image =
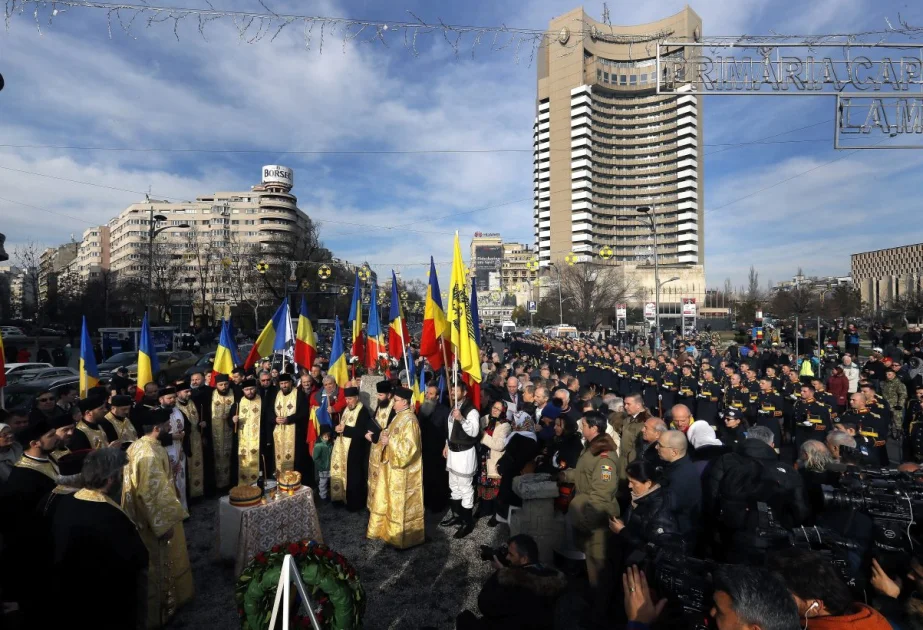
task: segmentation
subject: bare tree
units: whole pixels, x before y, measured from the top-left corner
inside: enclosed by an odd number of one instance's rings
[[[777,292],[770,305],[772,312],[777,315],[784,318],[793,317],[803,318],[809,315],[815,315],[819,310],[819,302],[817,294],[808,288],[800,287],[795,287]]]
[[[587,262],[574,265],[556,264],[560,274],[562,300],[573,302],[573,309],[570,316],[574,324],[582,330],[593,331],[614,314],[616,304],[633,300],[637,293],[637,287],[628,279],[621,269],[608,265],[604,265],[592,262]]]
[[[40,314],[42,305],[40,300],[39,281],[42,247],[30,240],[28,243],[17,245],[13,251],[13,258],[21,269],[23,273],[23,295],[22,316],[26,319]]]
[[[210,316],[214,316],[214,299],[208,300],[209,288],[214,293],[219,284],[218,279],[221,274],[219,263],[221,244],[225,235],[211,234],[200,232],[194,225],[186,234],[186,248],[183,255],[185,263],[194,263],[191,267],[194,279],[194,284],[186,289],[197,294],[203,322],[209,321],[209,305],[213,308]],[[193,310],[195,305],[195,300],[193,300]]]
[[[221,263],[222,273],[222,281],[230,290],[229,296],[231,300],[240,306],[245,306],[253,311],[253,327],[260,327],[260,308],[269,301],[270,295],[257,266],[261,259],[260,245],[239,240],[233,232],[222,253]]]

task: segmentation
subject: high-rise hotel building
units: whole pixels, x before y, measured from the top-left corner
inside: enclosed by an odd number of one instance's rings
[[[550,21],[550,32],[557,34],[539,50],[536,116],[534,122],[534,216],[535,246],[541,266],[563,259],[570,251],[580,256],[591,256],[607,245],[614,250],[609,262],[637,275],[640,286],[652,288],[651,258],[653,241],[650,228],[639,225],[637,207],[654,206],[660,264],[671,268],[666,273],[678,277],[688,293],[704,291],[704,183],[702,179],[702,102],[693,95],[657,95],[657,42],[667,40],[691,41],[701,36],[701,18],[689,7],[658,22],[632,26],[612,26],[590,19],[581,7]],[[682,46],[661,53],[662,57],[692,54]]]

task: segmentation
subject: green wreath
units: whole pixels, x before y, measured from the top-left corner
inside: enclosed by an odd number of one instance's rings
[[[362,620],[365,609],[365,594],[355,569],[341,555],[314,541],[303,541],[284,545],[276,545],[270,551],[257,554],[238,579],[235,593],[242,630],[258,630],[267,627],[271,617],[276,592],[281,574],[284,557],[289,554],[293,556],[302,580],[315,605],[314,612],[322,626],[334,630],[354,630],[362,627]],[[310,619],[307,614],[296,614],[294,621],[304,627],[310,627]]]

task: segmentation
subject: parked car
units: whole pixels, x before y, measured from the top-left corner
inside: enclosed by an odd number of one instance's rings
[[[31,409],[36,395],[42,391],[49,390],[57,395],[59,389],[65,385],[79,385],[79,377],[75,376],[57,377],[43,379],[36,379],[24,382],[16,383],[5,388],[5,404],[8,409]]]
[[[127,367],[137,363],[138,352],[122,352],[111,356],[97,365],[100,376],[107,376],[120,367]]]
[[[71,376],[79,376],[77,370],[67,367],[43,367],[43,368],[23,370],[19,370],[7,376],[7,381],[8,385],[21,382],[53,378],[63,378]]]
[[[195,364],[196,357],[193,353],[183,350],[178,351],[157,352],[158,366],[159,370],[154,376],[155,381],[161,386],[165,385],[169,382],[184,378],[185,370]],[[129,373],[129,378],[133,379],[137,379],[137,359],[138,353],[132,353],[135,360],[133,363],[126,366]]]
[[[27,336],[23,331],[23,330],[17,327],[8,326],[0,327],[0,335],[5,339],[24,338]]]
[[[17,372],[42,368],[49,368],[53,367],[50,363],[40,362],[29,362],[27,363],[9,363],[5,365],[5,373],[8,377]]]

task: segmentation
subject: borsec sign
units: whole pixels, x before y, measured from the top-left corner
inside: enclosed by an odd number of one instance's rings
[[[289,187],[293,187],[293,170],[287,167],[278,165],[267,165],[262,168],[262,184],[270,183],[281,184]]]

